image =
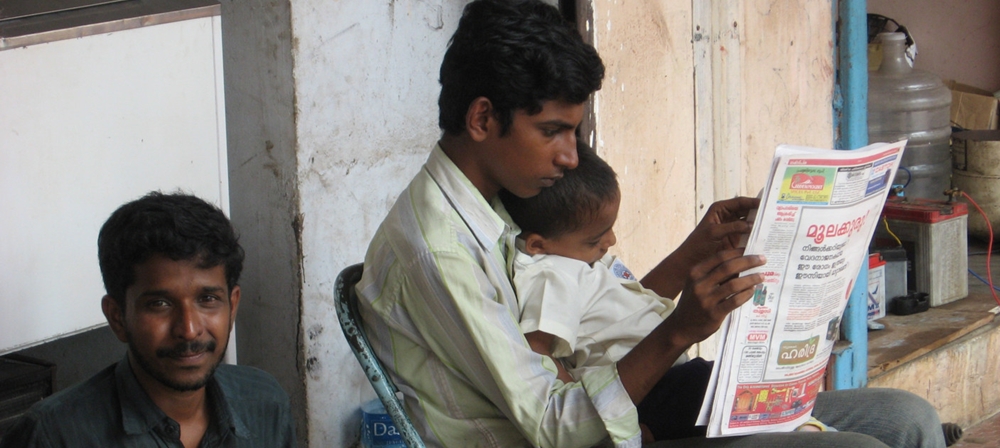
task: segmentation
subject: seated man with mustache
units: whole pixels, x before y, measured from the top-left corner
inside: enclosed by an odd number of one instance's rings
[[[88,380],[36,403],[0,441],[0,447],[98,446],[271,447],[294,447],[295,437],[288,396],[271,375],[252,367],[221,365],[240,300],[239,280],[244,255],[230,222],[219,209],[194,196],[153,192],[116,210],[102,227],[98,239],[100,268],[107,293],[102,300],[102,309],[113,333],[129,347],[125,357]]]

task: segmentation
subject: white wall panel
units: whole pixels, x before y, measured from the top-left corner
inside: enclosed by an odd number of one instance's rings
[[[219,16],[214,16],[0,50],[0,354],[106,324],[99,305],[104,290],[98,267],[96,241],[100,226],[116,207],[151,190],[171,191],[182,188],[228,210],[228,190],[219,41]]]

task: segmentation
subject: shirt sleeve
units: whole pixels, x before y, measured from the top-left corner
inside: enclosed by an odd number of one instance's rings
[[[575,260],[569,260],[579,265],[555,266],[550,263],[551,256],[540,261],[516,268],[513,280],[521,310],[520,323],[521,331],[526,334],[535,331],[539,331],[553,335],[555,339],[552,355],[557,358],[570,357],[575,350],[581,323],[590,298],[583,295],[584,290],[594,294],[597,290],[589,284],[587,275],[582,275],[586,264]]]
[[[281,404],[279,412],[279,438],[282,448],[297,448],[297,441],[294,421],[291,414],[290,403],[290,399],[286,397],[286,398]]]
[[[459,385],[451,384],[457,406],[461,407],[463,398],[476,400],[483,396],[496,406],[533,446],[592,446],[609,437],[619,447],[640,447],[640,434],[636,410],[621,382],[615,364],[586,370],[578,382],[566,384],[556,378],[557,368],[551,359],[533,352],[525,341],[515,316],[516,304],[503,303],[494,284],[503,284],[494,276],[507,274],[487,272],[467,252],[427,253],[428,260],[411,260],[406,270],[420,275],[400,275],[398,303],[417,333],[413,337],[422,340],[441,362],[458,371],[471,386],[466,398]],[[390,310],[382,310],[382,316],[395,314]]]
[[[36,416],[30,411],[21,417],[0,439],[0,448],[47,448],[52,446],[48,441],[46,435],[47,433],[42,426]]]

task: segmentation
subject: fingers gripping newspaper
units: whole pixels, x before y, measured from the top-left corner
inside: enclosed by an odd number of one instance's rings
[[[730,314],[721,327],[717,356],[698,424],[708,426],[708,437],[793,430],[810,418],[847,302],[867,253],[868,246],[898,167],[906,140],[890,144],[876,143],[857,150],[843,151],[783,145],[778,146],[747,243],[746,254],[764,254],[768,264],[743,274],[763,273],[765,281],[755,289],[752,299]]]

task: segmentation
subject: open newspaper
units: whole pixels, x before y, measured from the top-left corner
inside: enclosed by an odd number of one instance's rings
[[[890,144],[878,143],[857,150],[841,151],[784,145],[778,146],[746,246],[746,254],[765,254],[768,264],[743,274],[764,273],[765,280],[755,291],[751,300],[731,313],[721,327],[717,356],[698,424],[708,426],[708,437],[793,430],[810,418],[817,394],[821,390],[830,353],[839,332],[841,317],[861,267],[867,256],[867,250],[905,146],[906,140]]]

